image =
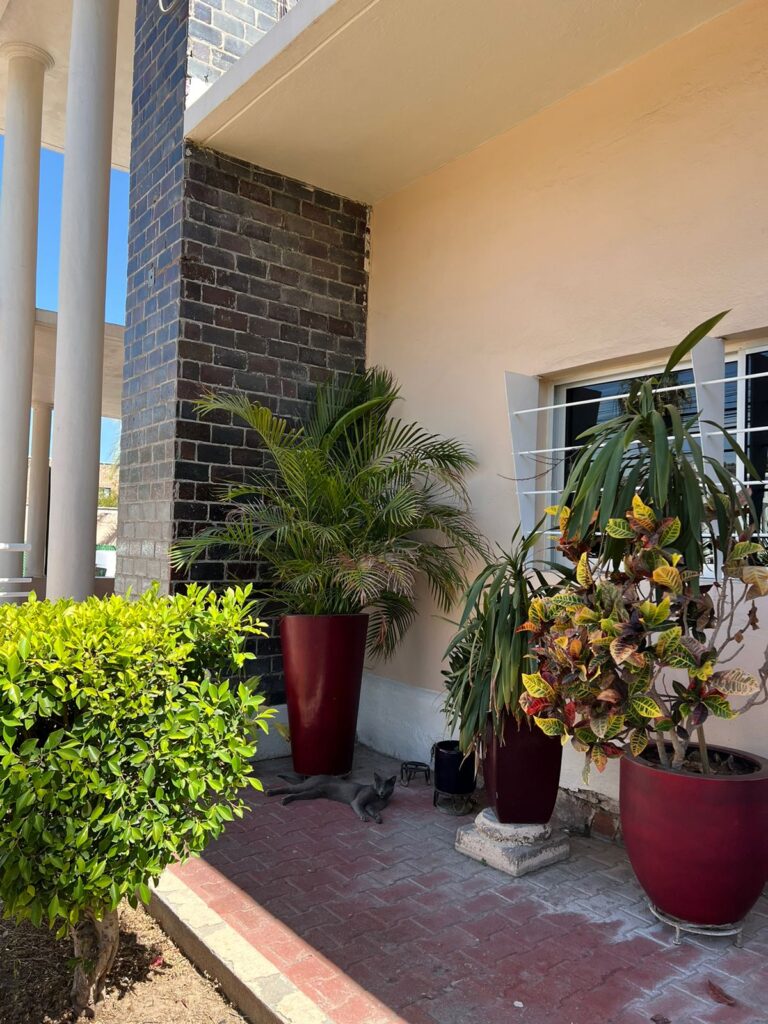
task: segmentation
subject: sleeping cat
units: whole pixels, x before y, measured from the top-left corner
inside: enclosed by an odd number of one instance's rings
[[[349,805],[358,817],[363,821],[372,820],[379,824],[383,822],[379,812],[387,806],[393,793],[396,781],[396,776],[385,779],[375,772],[373,785],[367,785],[327,775],[311,776],[298,782],[301,776],[278,776],[291,784],[287,786],[268,790],[266,795],[271,796],[286,794],[281,802],[285,805],[297,800],[327,799]]]

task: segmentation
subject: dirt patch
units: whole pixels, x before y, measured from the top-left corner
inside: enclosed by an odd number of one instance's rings
[[[97,1007],[97,1024],[246,1024],[246,1019],[231,1006],[216,985],[197,971],[146,912],[123,905],[120,910],[121,940],[117,961],[108,981],[106,997]],[[57,942],[46,929],[36,929],[29,925],[15,926],[9,920],[0,919],[0,1024],[70,1024],[69,1001],[72,948],[68,941]]]

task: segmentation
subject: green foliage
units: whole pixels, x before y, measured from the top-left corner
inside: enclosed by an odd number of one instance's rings
[[[726,314],[721,313],[696,327],[675,349],[661,379],[636,380],[631,387],[620,415],[581,434],[584,443],[571,469],[563,493],[561,508],[567,504],[571,508],[564,534],[570,554],[600,547],[618,564],[623,542],[629,538],[622,520],[635,492],[657,512],[661,520],[676,521],[679,537],[674,538],[689,570],[697,573],[718,555],[718,539],[729,538],[746,528],[755,518],[750,500],[733,476],[721,463],[703,455],[698,433],[718,425],[698,422],[697,416],[684,420],[672,392],[653,393],[656,389],[672,382],[671,371]],[[749,477],[758,476],[737,443],[724,429],[724,436]],[[662,538],[662,546],[673,539]]]
[[[264,564],[262,595],[272,613],[349,614],[370,611],[369,651],[390,655],[415,617],[415,590],[418,579],[424,576],[440,607],[447,612],[464,581],[463,569],[467,556],[483,547],[469,512],[464,477],[475,463],[466,446],[390,416],[398,391],[390,374],[375,368],[362,375],[319,389],[313,412],[306,426],[296,427],[240,394],[211,394],[198,404],[204,413],[223,411],[241,420],[256,433],[269,458],[269,466],[242,487],[228,489],[224,495],[230,509],[227,520],[177,544],[171,557],[175,566],[189,565],[213,547],[242,562]]]
[[[524,691],[519,704],[546,733],[568,739],[586,755],[585,780],[592,765],[600,771],[627,747],[638,756],[647,747],[651,733],[666,734],[674,748],[673,768],[686,764],[688,740],[697,731],[702,770],[710,770],[701,727],[710,715],[725,718],[735,717],[728,696],[752,696],[760,687],[757,679],[740,670],[714,671],[723,648],[715,644],[718,615],[710,595],[699,594],[698,574],[684,569],[681,554],[674,546],[681,533],[679,519],[661,518],[635,494],[623,521],[611,518],[608,525],[612,539],[620,544],[620,569],[611,569],[607,558],[592,560],[587,552],[579,554],[575,583],[562,586],[556,594],[533,599],[529,607],[530,648],[535,669],[523,675]],[[735,581],[752,572],[753,588],[765,579],[768,570],[744,565],[747,559],[763,550],[761,545],[741,540],[724,547],[725,572]],[[729,621],[725,605],[719,604],[719,618]],[[656,744],[662,758],[666,757],[662,739]],[[673,677],[683,672],[685,683]],[[747,620],[757,626],[752,613]]]
[[[220,596],[192,585],[186,594],[163,598],[153,589],[134,602],[117,596],[102,600],[39,602],[0,605],[0,896],[6,914],[38,924],[46,922],[62,934],[89,914],[98,918],[116,907],[122,898],[149,900],[148,886],[170,862],[201,851],[245,806],[239,791],[247,784],[261,789],[249,762],[256,750],[255,726],[265,731],[271,714],[251,681],[229,681],[241,673],[250,657],[244,648],[249,635],[264,635],[260,623],[253,620],[249,589],[231,589]]]
[[[505,714],[520,716],[519,701],[522,691],[521,678],[526,666],[529,633],[523,628],[529,616],[529,603],[534,596],[553,592],[558,574],[547,582],[541,571],[526,565],[537,537],[521,538],[518,531],[514,536],[511,549],[486,565],[464,593],[463,610],[454,635],[444,656],[449,666],[444,672],[447,691],[444,709],[451,727],[459,726],[459,739],[462,752],[482,751],[485,740],[487,716],[490,712],[495,733],[501,736]]]

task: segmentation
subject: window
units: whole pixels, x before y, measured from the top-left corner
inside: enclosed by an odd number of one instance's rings
[[[725,356],[725,410],[724,425],[745,451],[757,473],[755,480],[744,480],[751,486],[761,532],[768,534],[768,511],[765,500],[765,484],[768,473],[768,350],[753,351],[745,350]],[[551,489],[557,494],[564,484],[569,468],[581,444],[578,438],[586,430],[619,414],[623,398],[637,374],[620,377],[581,381],[559,385],[555,390],[555,407]],[[683,368],[676,373],[668,397],[677,402],[684,417],[696,414],[697,408],[692,368]],[[726,443],[725,459],[732,469],[737,468],[731,447]],[[650,369],[641,375],[643,379],[660,373],[661,367]]]

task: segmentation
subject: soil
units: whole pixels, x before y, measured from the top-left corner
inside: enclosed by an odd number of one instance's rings
[[[143,909],[133,910],[126,904],[120,908],[121,941],[117,959],[109,979],[105,998],[97,1005],[96,1024],[246,1024],[246,1019],[231,1006],[216,985],[197,971]],[[69,1010],[69,992],[72,974],[70,941],[57,941],[46,928],[37,929],[28,924],[17,925],[0,917],[0,1024],[71,1024],[72,1016]]]

